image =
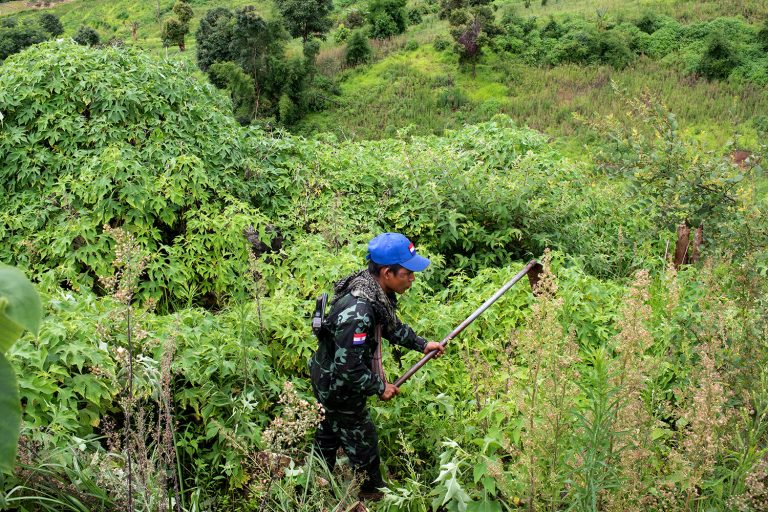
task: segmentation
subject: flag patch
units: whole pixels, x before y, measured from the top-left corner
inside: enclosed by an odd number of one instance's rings
[[[415,247],[413,243],[410,243],[409,247],[408,248],[411,254],[414,255],[416,254]]]
[[[353,345],[359,345],[364,344],[364,343],[366,339],[366,333],[355,333],[353,336]]]

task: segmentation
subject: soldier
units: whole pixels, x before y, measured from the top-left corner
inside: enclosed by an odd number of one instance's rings
[[[320,330],[318,349],[309,361],[313,391],[317,399],[325,407],[325,418],[316,431],[315,446],[330,469],[335,466],[337,448],[342,447],[352,466],[364,476],[360,495],[364,498],[379,499],[382,495],[377,489],[385,486],[381,475],[377,433],[366,406],[368,396],[377,395],[383,401],[391,400],[400,391],[395,385],[386,382],[381,366],[381,336],[398,345],[426,353],[436,349],[441,356],[445,349],[438,342],[430,342],[416,335],[410,327],[400,322],[396,315],[396,294],[403,294],[415,280],[414,272],[424,270],[430,263],[428,259],[417,254],[413,244],[400,233],[384,233],[371,240],[368,245],[368,269],[360,271],[336,283],[330,311]]]

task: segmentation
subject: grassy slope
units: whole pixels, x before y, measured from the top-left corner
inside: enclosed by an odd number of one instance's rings
[[[604,116],[623,108],[625,100],[613,90],[612,82],[631,97],[648,89],[660,96],[681,121],[681,126],[713,145],[720,145],[738,131],[751,142],[755,136],[752,120],[755,113],[768,112],[768,91],[761,87],[735,85],[725,82],[692,81],[685,75],[658,62],[643,59],[630,69],[618,71],[606,66],[584,66],[568,65],[548,69],[507,62],[493,55],[488,55],[477,69],[475,77],[458,69],[455,55],[449,52],[436,52],[431,45],[423,45],[413,51],[400,51],[371,66],[351,71],[342,84],[342,105],[308,117],[299,128],[304,131],[333,131],[342,137],[360,139],[394,135],[396,130],[411,125],[416,133],[438,133],[447,128],[456,128],[463,123],[487,120],[499,111],[508,114],[521,123],[557,136],[575,136],[582,131],[581,125],[573,119],[573,113]],[[466,101],[458,110],[446,103],[445,97],[458,89],[465,95]]]
[[[148,0],[140,2],[128,0],[77,0],[56,5],[46,10],[60,17],[65,29],[64,36],[73,36],[82,23],[95,27],[104,41],[114,38],[122,39],[127,44],[135,44],[151,51],[164,50],[160,36],[163,22],[172,15],[172,7],[176,0]],[[195,15],[190,24],[190,32],[186,41],[188,56],[193,59],[195,45],[194,34],[199,24],[199,20],[208,10],[218,7],[236,8],[246,5],[254,5],[265,16],[272,16],[272,2],[264,0],[232,0],[228,1],[218,0],[199,0],[190,2]],[[25,17],[38,15],[43,10],[26,8],[26,2],[13,2],[6,7],[0,3],[0,16],[8,14]],[[132,41],[130,25],[137,20],[139,24],[136,41]],[[168,54],[178,54],[178,48],[168,48]],[[157,17],[158,5],[160,14],[159,22]]]
[[[586,140],[583,128],[574,121],[572,113],[606,115],[623,107],[622,100],[613,92],[612,81],[633,96],[646,88],[659,94],[680,119],[683,126],[709,143],[720,145],[738,131],[751,143],[755,137],[752,119],[755,113],[768,112],[768,90],[725,83],[692,82],[688,77],[657,62],[643,61],[622,72],[606,67],[563,66],[547,69],[512,63],[491,54],[485,56],[474,77],[468,72],[459,70],[453,52],[436,52],[430,43],[439,35],[448,35],[447,23],[431,15],[404,35],[376,46],[377,62],[370,66],[342,72],[343,47],[334,43],[332,36],[323,44],[320,60],[325,73],[342,78],[342,95],[337,105],[322,113],[311,115],[296,128],[301,132],[332,131],[344,138],[361,139],[387,137],[410,125],[412,133],[438,133],[464,124],[486,120],[501,111],[523,123],[558,137],[580,135],[568,143],[577,148]],[[763,0],[672,1],[668,0],[549,0],[544,7],[537,0],[526,10],[520,0],[496,0],[499,16],[512,9],[525,16],[534,15],[540,18],[582,15],[590,19],[634,19],[646,10],[671,15],[687,22],[727,15],[742,15],[755,22],[768,15],[768,3]],[[63,20],[66,35],[72,35],[83,22],[95,27],[105,40],[114,37],[173,57],[180,56],[177,47],[164,50],[159,36],[163,20],[169,17],[174,0],[135,2],[127,0],[77,0],[50,8]],[[265,16],[273,16],[272,2],[240,0],[199,0],[192,2],[195,13],[183,58],[194,58],[194,34],[201,16],[209,9],[221,6],[233,8],[254,3]],[[353,8],[365,8],[362,1],[337,1],[337,19]],[[0,13],[19,10],[20,3],[0,4]],[[140,22],[136,42],[131,41],[130,22]],[[414,51],[401,50],[409,39],[421,45]],[[34,16],[38,11],[26,10],[16,16]],[[155,18],[159,4],[160,22]]]
[[[547,69],[510,62],[488,53],[477,68],[476,75],[458,69],[456,56],[451,52],[436,52],[430,44],[438,34],[448,34],[447,23],[429,15],[423,24],[411,28],[393,44],[402,48],[409,39],[421,44],[417,50],[396,52],[370,66],[341,72],[343,94],[340,103],[327,111],[309,116],[298,128],[300,132],[331,131],[344,138],[362,139],[392,136],[400,129],[411,125],[411,133],[438,133],[465,123],[482,121],[499,112],[509,114],[520,122],[555,136],[581,135],[568,143],[578,148],[587,138],[571,113],[606,115],[623,108],[624,100],[613,91],[612,82],[632,96],[647,89],[659,95],[678,116],[685,130],[697,135],[707,145],[720,146],[738,132],[747,146],[754,143],[756,136],[753,119],[756,113],[768,112],[768,92],[764,88],[720,82],[695,81],[677,69],[649,60],[641,60],[629,69],[618,72],[609,67],[568,65]],[[528,9],[522,8],[522,2],[499,0],[498,16],[513,8],[523,16],[533,15],[541,18],[580,15],[596,21],[599,14],[609,20],[634,19],[646,11],[670,15],[687,22],[740,13],[755,23],[768,14],[768,2],[751,0],[687,2],[656,0],[618,1],[573,0],[549,1],[545,7],[536,2]],[[327,48],[320,57],[333,75],[339,71],[342,52]],[[458,104],[449,97],[458,88],[466,100]]]

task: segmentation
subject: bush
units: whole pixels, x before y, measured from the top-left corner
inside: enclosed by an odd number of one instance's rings
[[[85,25],[81,25],[73,38],[74,41],[79,44],[85,46],[94,46],[100,43],[100,37],[97,31],[91,27]]]
[[[449,108],[454,111],[458,110],[469,103],[469,99],[465,93],[458,87],[453,87],[441,90],[438,94],[436,102],[439,108]]]
[[[546,25],[540,30],[541,37],[559,39],[565,32],[564,28],[553,18],[551,16],[550,19]]]
[[[344,24],[351,29],[358,28],[364,25],[365,21],[365,17],[362,12],[358,9],[351,9],[346,15]]]
[[[334,34],[334,41],[337,43],[341,43],[347,41],[352,33],[350,29],[345,26],[344,24],[340,24],[336,30]]]
[[[557,43],[548,57],[550,63],[554,65],[568,62],[580,64],[587,64],[595,62],[599,58],[600,52],[600,43],[597,32],[588,28],[568,31]]]
[[[623,69],[631,63],[635,59],[635,55],[628,46],[625,39],[622,35],[613,30],[602,32],[599,43],[600,49],[600,58],[601,62],[608,64],[615,69]]]
[[[409,25],[419,25],[422,21],[422,15],[420,10],[417,6],[417,8],[412,8],[407,11],[407,17]]]
[[[661,58],[680,48],[683,36],[682,29],[678,23],[669,23],[656,30],[651,36],[649,47],[649,55],[655,58]]]
[[[370,34],[371,38],[381,39],[390,37],[404,32],[407,24],[404,8],[407,0],[373,0],[369,7],[368,20],[371,25]]]
[[[53,37],[63,34],[64,30],[63,26],[59,18],[51,13],[45,13],[40,15],[39,19],[39,23],[42,29],[49,33]]]
[[[446,50],[450,45],[450,41],[443,36],[437,36],[433,42],[433,46],[435,50],[440,52]]]
[[[612,31],[621,36],[627,44],[632,52],[636,54],[647,54],[649,50],[651,36],[638,28],[636,25],[629,23],[621,23],[612,29]]]
[[[36,24],[27,21],[21,24],[17,24],[15,19],[11,18],[13,21],[6,24],[0,29],[0,62],[11,55],[19,52],[32,45],[43,42],[49,38],[48,34]]]
[[[371,59],[372,51],[370,44],[362,31],[358,30],[353,33],[348,44],[347,45],[345,55],[345,62],[349,65],[356,65],[367,62]]]
[[[649,12],[644,13],[640,19],[635,22],[635,25],[642,31],[647,34],[653,34],[660,26],[660,22],[658,17],[655,13]]]
[[[417,41],[413,40],[408,40],[404,47],[405,51],[413,51],[417,49],[419,45]]]
[[[140,294],[160,299],[164,306],[193,295],[212,304],[232,294],[248,265],[248,250],[241,231],[261,217],[251,205],[259,180],[244,182],[237,177],[256,167],[247,154],[256,140],[248,140],[230,114],[230,103],[210,85],[193,76],[188,64],[172,64],[130,48],[88,48],[69,42],[48,42],[6,61],[0,74],[0,110],[4,114],[3,129],[25,134],[23,138],[0,137],[0,154],[6,155],[0,174],[4,192],[0,195],[0,212],[33,230],[28,233],[0,229],[0,261],[19,260],[50,282],[65,282],[74,288],[99,286],[94,277],[108,274],[113,246],[103,227],[106,223],[128,228],[155,257],[148,263]],[[20,243],[23,238],[36,247],[34,261],[29,259]],[[210,264],[218,268],[214,275],[204,269]],[[55,188],[59,181],[67,181],[66,190]],[[52,120],[45,126],[35,121],[44,117]],[[78,212],[74,225],[70,212]]]
[[[709,80],[724,79],[728,78],[732,71],[739,63],[738,55],[733,45],[720,33],[716,33],[711,36],[706,49],[697,67],[696,71]]]
[[[761,45],[762,49],[768,52],[768,19],[763,24],[762,28],[758,32],[756,36],[758,43]]]

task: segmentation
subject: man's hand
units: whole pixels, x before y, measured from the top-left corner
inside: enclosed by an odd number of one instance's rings
[[[440,344],[441,343],[435,342],[428,342],[425,348],[423,354],[427,354],[436,349],[439,352],[434,357],[437,358],[443,355],[445,351],[445,347]]]
[[[399,393],[399,388],[392,384],[386,383],[385,391],[378,397],[383,401],[387,401],[391,399]]]

